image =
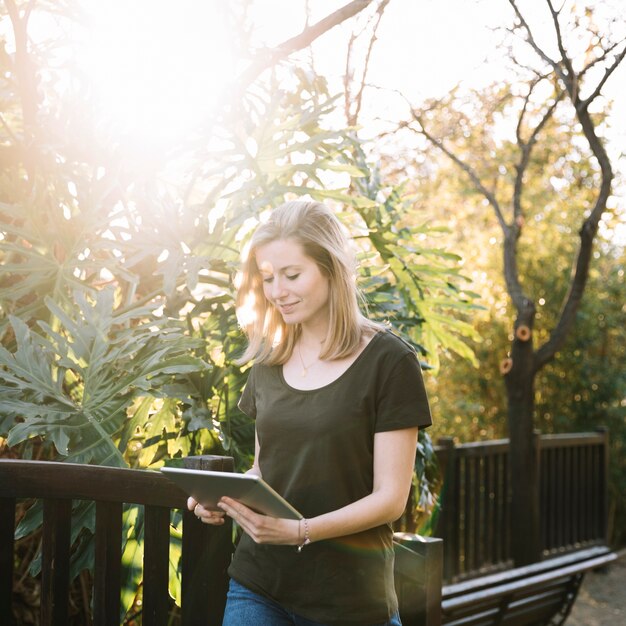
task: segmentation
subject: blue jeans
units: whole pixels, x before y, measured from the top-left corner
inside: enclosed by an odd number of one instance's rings
[[[324,626],[323,624],[302,617],[287,610],[277,603],[265,597],[251,591],[231,578],[222,626]],[[387,622],[370,626],[402,626],[398,613]]]

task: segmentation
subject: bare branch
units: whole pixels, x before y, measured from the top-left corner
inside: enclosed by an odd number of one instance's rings
[[[554,69],[558,76],[565,82],[567,81],[567,77],[558,63],[549,57],[539,46],[536,41],[528,24],[524,18],[516,4],[516,0],[508,0],[513,9],[522,27],[526,33],[526,41],[541,58]]]
[[[313,25],[306,27],[300,34],[285,41],[276,47],[262,52],[257,60],[241,74],[237,81],[238,88],[243,89],[257,78],[262,72],[295,52],[305,48],[322,35],[333,28],[362,11],[371,4],[373,0],[353,0],[347,4]]]
[[[37,1],[38,0],[30,0],[28,4],[24,10],[23,17],[22,19],[27,23],[29,19],[33,9],[34,8]]]
[[[586,109],[593,100],[598,97],[600,93],[602,88],[608,79],[626,55],[626,45],[621,53],[616,56],[613,63],[606,69],[603,77],[598,84],[596,88],[590,96],[580,103],[580,106]]]
[[[552,0],[545,0],[548,6],[552,17],[554,27],[559,51],[561,55],[561,59],[567,71],[567,75],[570,81],[565,80],[566,86],[567,86],[573,101],[575,101],[577,96],[576,91],[577,78],[571,61],[568,56],[563,43],[563,39],[559,19],[560,8],[558,11],[554,9]]]
[[[412,117],[420,126],[420,130],[412,129],[421,134],[432,144],[438,148],[462,170],[467,174],[477,190],[485,197],[493,209],[504,234],[504,245],[503,256],[504,274],[507,290],[519,314],[528,317],[530,324],[534,313],[534,304],[525,294],[520,283],[517,262],[517,244],[521,231],[521,226],[515,219],[510,225],[506,223],[498,201],[494,194],[487,189],[473,169],[458,157],[439,139],[430,134],[425,128],[421,118],[415,109],[411,109]],[[411,128],[408,122],[403,125]]]
[[[539,370],[554,357],[556,353],[564,344],[570,329],[574,323],[576,314],[583,296],[589,271],[593,245],[593,240],[597,231],[597,222],[587,219],[580,230],[581,242],[569,285],[568,291],[563,301],[557,324],[551,333],[548,341],[538,348],[535,354],[534,365],[535,371]]]
[[[349,125],[355,126],[358,121],[358,117],[361,109],[364,90],[366,83],[366,79],[369,67],[369,63],[373,47],[377,39],[377,32],[384,12],[390,0],[383,0],[377,10],[377,18],[373,28],[372,35],[369,44],[364,63],[362,78],[359,90],[355,98],[356,105],[356,109],[348,120]]]
[[[522,128],[525,115],[527,111],[531,96],[539,80],[537,79],[531,83],[527,94],[524,101],[518,120],[516,127],[516,140],[519,145],[523,145],[524,141],[521,135]]]
[[[613,176],[612,166],[603,143],[597,133],[595,124],[589,112],[587,104],[597,96],[608,78],[626,55],[626,48],[616,58],[592,95],[584,103],[578,102],[579,106],[575,107],[576,114],[593,155],[599,164],[601,177],[600,189],[593,209],[582,225],[580,232],[581,241],[571,276],[569,288],[563,301],[557,323],[546,343],[536,351],[534,367],[536,371],[552,359],[565,342],[567,335],[575,320],[576,313],[581,302],[589,272],[594,239],[597,232],[599,220],[607,205],[607,201],[610,195]]]
[[[419,123],[420,127],[419,133],[423,135],[429,142],[438,148],[445,154],[461,169],[467,174],[476,188],[487,200],[494,210],[501,227],[506,235],[509,228],[505,220],[498,201],[494,194],[486,188],[474,170],[467,164],[458,157],[445,145],[443,141],[430,134],[425,128],[421,118],[413,108],[412,113],[413,119]]]
[[[541,131],[545,125],[552,116],[558,104],[564,97],[564,92],[560,90],[557,94],[552,104],[546,112],[543,117],[539,123],[535,128],[532,133],[527,143],[528,146],[532,147],[536,142],[538,136]]]
[[[540,121],[533,130],[528,140],[525,142],[521,136],[521,132],[517,133],[517,138],[518,144],[521,150],[521,156],[520,161],[516,167],[517,173],[514,186],[513,202],[514,210],[514,216],[517,218],[522,215],[521,202],[521,198],[524,174],[528,166],[533,148],[537,141],[539,134],[553,114],[557,106],[564,96],[564,92],[560,91],[556,96],[554,101],[544,114]],[[537,80],[531,87],[524,103],[524,109],[520,115],[520,119],[518,124],[518,132],[521,127],[523,115],[525,114],[528,102],[534,88],[538,84]]]
[[[579,78],[581,78],[591,69],[596,65],[604,61],[613,50],[618,47],[621,42],[616,42],[610,46],[599,56],[589,62],[579,73]]]
[[[35,151],[31,140],[37,129],[37,115],[38,103],[36,71],[29,50],[28,21],[36,0],[30,0],[20,17],[20,11],[14,0],[4,0],[13,30],[15,45],[15,60],[13,65],[21,106],[23,130],[23,163],[28,179],[32,184],[34,177],[34,170],[36,159]]]
[[[519,278],[519,273],[517,263],[517,242],[521,233],[521,228],[515,221],[505,232],[503,251],[503,264],[504,276],[507,289],[509,295],[518,312],[518,315],[529,316],[528,322],[531,323],[535,308],[533,303],[524,293]]]
[[[344,88],[344,112],[347,120],[351,118],[350,107],[351,94],[350,87],[352,78],[353,78],[351,70],[351,60],[353,47],[357,37],[355,33],[353,32],[350,37],[347,48],[345,68],[343,80]]]
[[[610,194],[613,175],[610,163],[605,151],[598,138],[594,135],[594,143],[600,146],[600,151],[596,154],[597,146],[593,150],[596,157],[600,156],[601,160],[602,181],[599,193],[594,208],[588,218],[584,221],[580,231],[581,242],[575,262],[568,291],[563,301],[557,324],[553,330],[548,341],[537,350],[534,369],[538,370],[553,358],[556,353],[564,344],[570,329],[574,324],[576,313],[582,299],[589,271],[593,247],[593,241],[597,232],[599,220],[606,207],[607,200]],[[579,118],[584,128],[592,122]]]

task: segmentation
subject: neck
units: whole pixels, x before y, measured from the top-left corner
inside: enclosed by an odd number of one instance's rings
[[[307,326],[302,325],[300,336],[298,341],[301,346],[306,349],[315,350],[319,351],[327,336],[328,328],[327,324],[323,325]]]
[[[319,355],[321,348],[321,341],[314,344],[310,347],[302,341],[302,337],[301,335],[296,346],[296,350],[300,366],[301,366],[301,376],[306,377],[308,373],[309,369],[320,363]]]

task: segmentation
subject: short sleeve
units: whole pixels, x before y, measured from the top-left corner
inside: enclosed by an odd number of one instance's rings
[[[256,369],[254,365],[250,371],[248,378],[238,404],[239,409],[251,418],[255,419],[257,414],[256,403],[255,385],[256,373]]]
[[[415,353],[406,353],[396,364],[383,382],[378,394],[375,428],[375,432],[382,432],[418,426],[422,428],[432,425],[431,414],[420,366]]]

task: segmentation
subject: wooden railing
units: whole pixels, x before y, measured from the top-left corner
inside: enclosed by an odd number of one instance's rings
[[[542,550],[545,554],[558,553],[607,540],[608,508],[607,488],[608,476],[608,435],[606,431],[594,433],[563,435],[543,435],[540,440],[540,501]]]
[[[116,624],[119,619],[119,599],[121,540],[120,516],[124,502],[144,505],[145,528],[143,624],[164,624],[166,617],[170,508],[183,509],[182,578],[182,623],[218,624],[221,620],[227,579],[225,572],[232,550],[230,527],[210,528],[203,525],[185,508],[185,495],[158,473],[88,466],[0,460],[0,616],[10,615],[13,568],[13,531],[17,498],[44,498],[44,519],[41,591],[41,623],[67,624],[67,599],[69,578],[71,499],[96,501],[95,554],[97,563],[93,591],[94,624]],[[447,584],[510,568],[512,533],[523,533],[511,518],[507,440],[456,445],[448,438],[435,447],[444,477],[438,526],[434,535],[444,539],[443,578]],[[606,543],[608,437],[606,432],[566,435],[536,436],[540,469],[541,550],[545,557]],[[440,571],[440,543],[414,542],[420,550],[428,548],[417,567],[414,559],[404,559],[409,565],[397,571],[402,613],[415,612],[415,619],[403,619],[406,624],[435,624],[438,616],[435,590],[441,593],[440,585],[428,584],[428,577]],[[206,469],[225,461],[218,459],[186,459],[187,464]],[[431,589],[426,598],[414,599],[411,589]]]
[[[508,440],[503,440],[455,445],[451,438],[441,439],[435,449],[444,475],[444,480],[440,500],[440,514],[435,536],[444,538],[444,581],[458,580],[489,571],[495,571],[513,566],[510,557],[510,490],[508,476]]]
[[[170,605],[169,586],[170,509],[183,510],[182,563],[182,624],[188,626],[221,624],[228,580],[226,572],[232,553],[230,520],[220,527],[212,527],[202,524],[187,510],[185,493],[158,472],[50,462],[0,459],[0,596],[0,624],[13,625],[12,610],[14,529],[17,499],[22,498],[43,499],[42,564],[41,568],[39,624],[43,625],[66,626],[70,622],[68,608],[70,577],[72,500],[95,501],[95,542],[92,621],[96,626],[119,626],[122,542],[122,514],[124,502],[140,505],[144,512],[144,544],[142,622],[145,626],[167,626]],[[221,470],[232,470],[232,460],[227,457],[196,457],[185,459],[188,468]]]
[[[511,533],[523,533],[523,529],[518,529],[510,514],[511,493],[508,464],[508,439],[456,445],[451,438],[443,438],[435,448],[444,478],[440,501],[440,515],[434,536],[444,539],[444,580],[449,583],[512,567],[511,550]],[[535,439],[539,454],[541,542],[540,552],[545,556],[606,543],[608,437],[606,431],[561,435],[536,435]]]
[[[168,592],[171,510],[182,510],[181,605],[178,622],[185,626],[216,626],[222,623],[228,580],[227,571],[232,551],[232,526],[229,518],[222,527],[203,525],[186,507],[186,495],[159,472],[51,462],[0,459],[0,625],[17,626],[18,620],[13,618],[14,590],[16,581],[14,527],[19,503],[22,498],[43,500],[43,515],[41,575],[34,581],[39,591],[39,625],[44,626],[66,626],[71,623],[91,623],[95,626],[119,626],[122,564],[122,515],[126,504],[137,504],[143,513],[143,569],[141,623],[145,626],[165,626],[171,623],[169,612],[173,604]],[[440,539],[424,538],[411,534],[397,534],[394,543],[396,558],[394,574],[402,621],[405,626],[439,626],[442,582],[442,543]],[[95,546],[92,589],[83,589],[87,622],[70,615],[72,502],[78,500],[95,502]],[[186,457],[183,464],[194,469],[233,470],[232,457]]]

